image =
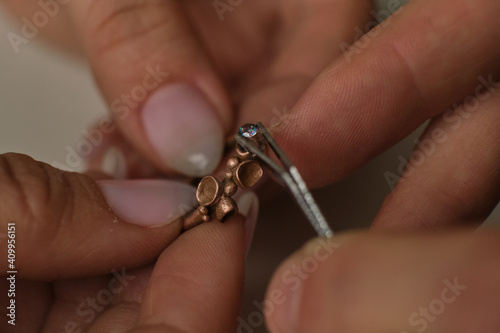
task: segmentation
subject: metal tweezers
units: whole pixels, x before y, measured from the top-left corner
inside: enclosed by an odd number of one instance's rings
[[[333,236],[333,232],[319,208],[312,195],[308,189],[299,172],[263,125],[259,122],[257,125],[260,132],[265,140],[279,160],[282,165],[280,165],[273,160],[251,140],[245,138],[238,134],[235,135],[235,139],[238,144],[247,151],[257,157],[271,169],[276,177],[283,181],[283,182],[290,192],[298,205],[317,233],[321,237],[329,237]]]

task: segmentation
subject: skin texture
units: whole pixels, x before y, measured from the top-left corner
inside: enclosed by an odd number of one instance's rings
[[[181,221],[177,220],[163,227],[148,228],[136,226],[133,221],[124,221],[112,212],[95,182],[89,176],[72,173],[63,173],[45,164],[19,154],[0,155],[0,184],[4,190],[0,195],[0,217],[2,230],[7,230],[9,221],[16,221],[16,311],[17,317],[15,332],[61,332],[78,328],[86,332],[126,332],[132,328],[136,332],[168,331],[173,332],[219,332],[231,329],[238,310],[244,277],[243,220],[240,214],[224,224],[208,223],[180,235]],[[0,327],[3,332],[12,332],[12,326],[2,319]],[[0,242],[1,251],[7,254],[7,238],[5,233]],[[8,280],[3,275],[1,283],[2,290],[10,290]],[[2,261],[2,272],[8,271],[7,261]],[[102,295],[111,291],[113,295],[112,301]],[[1,305],[7,307],[5,296]],[[95,302],[88,303],[89,298]]]
[[[497,332],[500,326],[489,311],[497,308],[498,288],[493,281],[498,281],[498,232],[450,231],[458,225],[481,223],[500,199],[499,147],[500,99],[496,83],[500,75],[500,32],[495,26],[500,5],[496,0],[460,0],[412,1],[383,25],[365,36],[343,55],[339,46],[342,42],[351,43],[355,34],[353,27],[364,29],[370,7],[369,1],[246,1],[221,23],[216,15],[205,15],[212,10],[210,1],[82,1],[72,1],[67,11],[94,71],[104,97],[110,102],[139,83],[148,64],[159,64],[171,73],[165,84],[181,81],[194,83],[214,106],[226,133],[233,133],[236,124],[259,120],[269,127],[275,126],[273,107],[287,104],[289,111],[273,134],[313,188],[339,180],[397,142],[427,120],[432,119],[401,179],[385,202],[373,225],[374,229],[398,229],[400,233],[368,233],[345,236],[349,241],[303,282],[306,297],[298,297],[293,306],[301,310],[294,321],[287,317],[286,306],[278,304],[267,319],[270,332],[379,332],[416,330],[408,321],[409,314],[439,296],[444,280],[462,276],[469,289],[433,323],[436,331],[466,332],[470,331]],[[241,265],[231,256],[227,266],[220,267],[221,276],[209,274],[192,285],[208,287],[197,295],[194,291],[163,285],[153,277],[151,283],[161,298],[173,293],[183,307],[182,323],[161,321],[171,309],[172,304],[155,307],[154,292],[146,292],[141,311],[126,312],[123,306],[113,310],[139,319],[137,332],[156,332],[169,327],[182,332],[200,331],[194,318],[218,320],[202,328],[215,331],[235,324],[230,317],[236,310]],[[139,152],[141,165],[148,164],[154,168],[140,168],[139,176],[156,172],[171,173],[149,144],[139,119],[141,108],[139,104],[125,120],[116,119],[125,154]],[[121,257],[120,246],[110,250],[109,262],[76,266],[73,279],[87,270],[103,275],[118,263],[132,267],[146,264],[171,242],[164,237],[157,243],[148,240],[148,251],[143,262],[133,255]],[[162,254],[155,270],[163,272],[163,258],[175,268],[175,276],[159,272],[167,281],[179,274],[194,274],[188,260],[183,266],[165,252],[182,249],[182,236]],[[40,292],[37,324],[43,322],[53,298],[44,282],[30,283],[30,287]],[[284,288],[280,273],[305,258],[302,250],[285,262],[271,282],[268,297],[272,299],[272,290]],[[228,313],[222,314],[214,304],[223,299],[216,278],[234,278],[230,284],[234,293],[224,305]],[[209,260],[210,251],[202,247],[197,254],[178,252],[190,260]],[[30,280],[43,281],[61,278],[45,271],[33,270]],[[94,324],[107,326],[115,314],[111,312]],[[64,271],[69,259],[62,257],[58,270]],[[417,230],[444,229],[434,235]],[[407,297],[398,297],[397,290],[409,291]],[[215,311],[213,317],[205,315],[206,308]],[[66,254],[79,259],[79,252]],[[201,242],[213,251],[223,251]],[[294,327],[284,328],[283,319],[288,323]],[[196,298],[207,294],[206,302]],[[176,232],[166,231],[166,235],[176,236]],[[229,245],[215,241],[227,250]]]
[[[382,232],[344,234],[328,241],[336,247],[327,247],[324,240],[311,241],[285,261],[276,272],[268,289],[267,300],[271,305],[266,312],[269,331],[274,333],[331,332],[360,333],[365,332],[472,332],[479,329],[483,332],[498,332],[500,322],[496,314],[500,302],[497,296],[500,292],[497,282],[500,275],[498,250],[500,235],[499,230],[484,230],[474,233],[470,230],[457,230],[450,232],[420,232],[408,233]]]
[[[142,85],[148,66],[170,73],[161,84],[186,83],[196,86],[214,107],[225,134],[233,133],[238,124],[247,121],[267,120],[273,117],[273,107],[292,106],[300,95],[323,68],[341,54],[338,44],[346,41],[351,44],[353,38],[351,27],[362,25],[369,19],[368,12],[371,7],[370,1],[333,1],[329,0],[313,1],[258,1],[244,2],[232,12],[226,12],[222,23],[211,1],[142,0],[108,1],[83,0],[70,2],[65,8],[65,14],[71,18],[84,52],[90,63],[103,96],[111,106],[116,99]],[[150,143],[141,120],[143,103],[136,103],[125,117],[121,112],[112,112],[117,125],[128,142],[153,165],[164,172],[172,172],[161,159]],[[15,10],[37,9],[36,2],[26,0],[30,5],[21,6],[15,1],[5,1]],[[55,38],[51,31],[47,31],[51,39]],[[247,110],[235,114],[234,109]],[[18,16],[27,14],[21,11]]]

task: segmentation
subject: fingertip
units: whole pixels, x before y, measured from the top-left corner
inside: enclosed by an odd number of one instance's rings
[[[356,234],[346,234],[341,236],[314,239],[305,244],[302,248],[289,257],[278,269],[273,276],[266,294],[266,315],[268,328],[271,332],[276,333],[310,332],[314,324],[316,313],[311,309],[310,304],[321,304],[323,298],[321,294],[327,291],[325,288],[319,295],[318,292],[322,290],[316,285],[325,282],[317,277],[323,275],[322,266],[331,264],[332,258],[342,245],[350,242],[356,238]]]
[[[214,170],[221,160],[224,144],[225,135],[233,121],[229,99],[221,81],[190,23],[183,7],[178,1],[168,0],[159,2],[153,0],[131,5],[131,1],[111,2],[86,1],[71,3],[78,27],[84,40],[92,67],[118,127],[130,143],[157,168],[167,173],[178,173],[190,176],[202,176]]]
[[[230,331],[233,326],[239,306],[244,280],[244,219],[242,215],[236,215],[224,223],[214,222],[203,223],[181,234],[178,239],[167,248],[160,257],[157,262],[145,297],[143,310],[139,321],[140,325],[158,325],[171,328],[181,328],[187,332],[219,332]]]
[[[87,175],[61,171],[24,155],[16,154],[0,154],[0,181],[4,189],[0,215],[5,216],[4,223],[11,221],[16,224],[16,236],[23,241],[16,244],[20,271],[24,278],[46,280],[109,272],[115,266],[134,266],[143,264],[155,259],[163,249],[177,237],[181,230],[180,217],[182,204],[188,205],[190,199],[194,199],[194,189],[185,184],[168,181],[146,181],[142,182],[102,180],[97,182]],[[143,228],[151,226],[163,226],[158,228]],[[105,175],[94,173],[102,179]]]

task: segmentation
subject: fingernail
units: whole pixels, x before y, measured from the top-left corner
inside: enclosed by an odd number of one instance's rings
[[[195,188],[186,184],[169,180],[104,180],[97,183],[112,211],[122,219],[130,223],[142,226],[151,227],[166,225],[174,221],[195,207],[196,203],[195,194]]]
[[[175,171],[191,176],[203,176],[214,171],[222,157],[224,142],[224,132],[213,108],[200,91],[191,85],[182,83],[162,87],[152,95],[145,105],[142,114],[145,130],[151,143],[166,164]]]
[[[237,202],[239,213],[246,217],[244,234],[245,238],[244,240],[245,252],[246,256],[248,255],[251,245],[257,221],[259,208],[259,201],[257,195],[253,192],[247,192],[240,197]]]
[[[111,145],[104,154],[102,159],[101,166],[101,171],[111,176],[115,179],[124,179],[127,177],[127,173],[126,162],[125,157],[121,150]]]

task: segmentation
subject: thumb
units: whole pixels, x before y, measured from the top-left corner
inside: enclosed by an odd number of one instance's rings
[[[0,225],[1,231],[0,246],[5,254],[14,244],[15,261],[1,263],[0,268],[3,272],[17,270],[20,277],[28,279],[49,280],[107,273],[115,267],[130,267],[142,265],[152,261],[179,235],[181,228],[180,218],[185,210],[190,209],[195,201],[193,187],[182,183],[162,180],[134,181],[104,181],[94,182],[89,176],[61,171],[23,155],[15,154],[0,155]]]
[[[180,2],[175,0],[113,1],[86,0],[71,3],[75,20],[99,85],[121,130],[134,147],[164,172],[174,171],[191,176],[201,176],[213,171],[220,161],[223,151],[225,132],[229,130],[232,121],[228,99],[220,82],[186,19]]]
[[[296,332],[342,332],[349,333],[372,332],[376,333],[395,332],[498,332],[500,325],[496,314],[500,305],[498,280],[500,276],[498,249],[500,233],[493,228],[472,233],[473,229],[469,229],[430,233],[396,233],[358,232],[337,236],[333,239],[313,240],[282,264],[273,277],[267,292],[266,315],[269,331],[273,333]]]

